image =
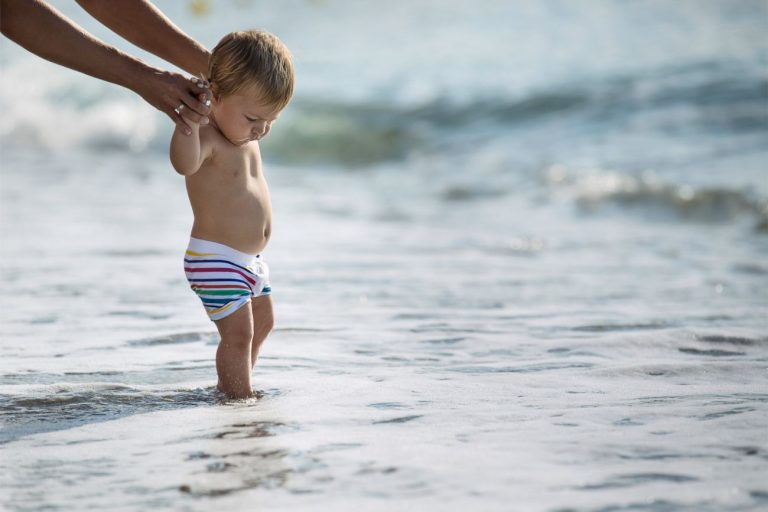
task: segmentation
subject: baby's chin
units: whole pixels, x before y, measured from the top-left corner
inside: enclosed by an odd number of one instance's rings
[[[249,138],[245,139],[241,139],[237,140],[227,139],[234,145],[240,147],[248,144],[252,142],[261,140],[261,138]]]
[[[258,138],[254,139],[250,138],[246,138],[236,139],[231,137],[219,129],[219,133],[231,144],[238,147],[241,147],[255,140],[261,140]]]
[[[244,146],[251,142],[251,139],[239,139],[232,140],[234,139],[227,138],[228,141],[233,145],[240,147]]]

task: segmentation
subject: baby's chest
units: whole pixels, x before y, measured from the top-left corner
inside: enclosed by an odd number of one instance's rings
[[[220,155],[211,162],[211,167],[209,170],[209,179],[218,183],[223,186],[234,187],[251,187],[258,186],[263,179],[261,168],[261,162],[259,156],[250,152],[245,152],[241,154]]]

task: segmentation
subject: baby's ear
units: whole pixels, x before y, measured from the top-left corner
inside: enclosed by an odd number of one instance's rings
[[[214,82],[210,82],[210,90],[213,96],[213,99],[217,101],[220,99],[219,90],[218,85]]]

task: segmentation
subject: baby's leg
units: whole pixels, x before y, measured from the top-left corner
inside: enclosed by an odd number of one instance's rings
[[[254,328],[250,354],[251,368],[255,366],[259,350],[263,342],[273,327],[274,323],[273,309],[271,295],[263,295],[265,296],[256,297],[251,300],[251,304],[253,323]]]
[[[253,396],[250,377],[251,371],[250,359],[251,347],[254,332],[251,308],[246,304],[230,315],[215,322],[221,338],[216,355],[216,364],[219,380],[217,388],[231,398],[247,398]]]

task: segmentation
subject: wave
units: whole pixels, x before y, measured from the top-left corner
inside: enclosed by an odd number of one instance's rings
[[[561,83],[515,95],[503,90],[494,93],[476,91],[463,100],[447,94],[420,103],[404,104],[381,95],[358,102],[341,99],[298,96],[264,144],[266,154],[278,161],[291,164],[363,166],[385,161],[402,159],[415,152],[430,152],[447,147],[458,138],[473,140],[488,138],[540,122],[574,123],[579,131],[612,130],[641,115],[646,129],[658,132],[680,129],[709,133],[768,133],[768,118],[764,106],[768,96],[768,78],[759,65],[727,62],[702,62],[689,65],[624,76],[616,76],[579,83]],[[0,99],[5,118],[0,128],[0,143],[47,147],[81,147],[94,151],[166,152],[171,126],[160,113],[150,111],[138,98],[93,93],[88,98],[78,98],[67,84],[55,83],[36,95],[30,95],[24,103]]]
[[[143,412],[194,407],[227,402],[226,398],[213,387],[207,388],[165,390],[137,387],[114,383],[85,383],[81,384],[58,384],[32,389],[26,394],[0,396],[0,421],[4,425],[0,432],[0,445],[31,434],[61,430],[96,422],[107,421]]]
[[[451,138],[481,125],[500,125],[503,130],[526,121],[531,121],[571,109],[583,108],[590,100],[583,91],[542,91],[517,99],[494,97],[481,97],[462,103],[447,97],[416,105],[399,105],[395,103],[350,103],[334,100],[299,99],[272,135],[264,141],[265,153],[269,153],[279,162],[296,165],[326,163],[354,166],[369,165],[384,161],[402,159],[415,152],[432,153],[444,147]]]
[[[768,338],[752,338],[740,336],[717,334],[712,334],[710,335],[700,335],[696,336],[696,340],[708,343],[714,343],[735,345],[742,346],[751,346],[763,343],[768,342]]]
[[[217,344],[219,339],[217,334],[212,332],[190,332],[186,333],[177,333],[154,337],[140,339],[127,342],[127,345],[133,347],[142,347],[162,345],[203,342]]]
[[[640,211],[650,216],[675,217],[679,219],[709,223],[727,222],[745,218],[752,219],[756,232],[768,233],[768,199],[759,196],[751,190],[742,190],[723,187],[698,187],[665,183],[652,173],[632,175],[598,169],[585,172],[572,172],[561,166],[551,166],[545,173],[545,181],[552,191],[565,191],[573,196],[578,207],[584,212],[594,212],[607,205],[613,205],[628,210]]]
[[[281,160],[294,164],[330,162],[352,165],[369,164],[384,160],[400,159],[415,151],[432,152],[446,147],[458,138],[472,141],[527,127],[532,123],[553,121],[559,124],[574,123],[583,131],[610,130],[638,116],[651,119],[650,130],[660,132],[683,130],[703,133],[768,133],[768,119],[764,107],[768,97],[768,77],[758,74],[737,73],[734,68],[714,63],[673,70],[662,70],[645,76],[619,77],[587,84],[561,84],[550,89],[534,90],[523,96],[481,95],[462,102],[444,96],[418,105],[401,105],[390,103],[348,103],[336,101],[298,100],[286,125],[275,131],[275,137],[265,142]]]

